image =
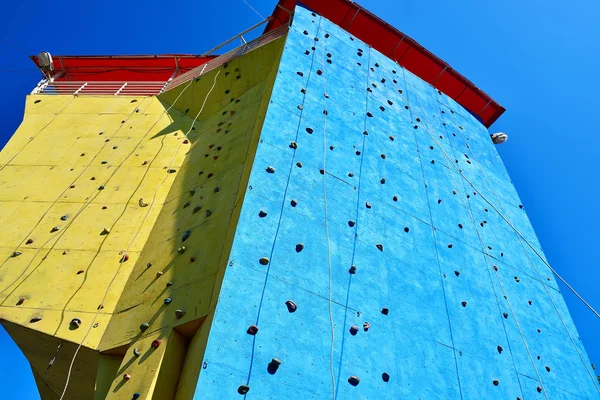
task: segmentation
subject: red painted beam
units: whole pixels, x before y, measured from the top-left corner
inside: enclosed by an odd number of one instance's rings
[[[64,72],[64,74],[55,80],[60,81],[115,81],[119,82],[150,81],[167,81],[177,69],[179,75],[205,63],[217,56],[181,55],[150,55],[128,56],[53,56],[54,73]],[[31,56],[34,63],[39,66],[37,56]]]
[[[426,49],[413,39],[350,0],[302,0],[302,5],[326,18],[385,55],[452,98],[480,119],[486,127],[490,126],[501,116],[505,109],[488,95],[442,60]],[[265,33],[289,22],[290,14],[295,8],[297,0],[280,0],[273,13],[272,17],[265,29]]]

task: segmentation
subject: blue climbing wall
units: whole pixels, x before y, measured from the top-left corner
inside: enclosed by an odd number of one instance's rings
[[[553,275],[541,259],[543,253],[516,192],[485,127],[457,103],[324,18],[298,7],[289,33],[263,129],[204,358],[195,398],[234,398],[271,399],[299,398],[376,399],[600,399],[598,383]]]

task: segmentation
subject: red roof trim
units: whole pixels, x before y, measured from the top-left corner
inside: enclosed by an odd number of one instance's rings
[[[60,81],[111,81],[124,82],[147,81],[167,81],[177,70],[179,75],[199,66],[215,58],[217,56],[206,56],[183,54],[166,55],[153,55],[91,56],[53,56],[54,74],[65,72],[55,80]],[[30,56],[35,64],[39,67],[37,56]]]
[[[505,109],[488,95],[442,60],[426,49],[413,39],[350,0],[303,0],[301,4],[323,16],[374,48],[432,85],[456,101],[479,118],[487,128],[491,126],[503,113]],[[295,8],[298,0],[280,0],[273,13],[272,17],[265,29],[265,33],[289,22],[289,12]]]

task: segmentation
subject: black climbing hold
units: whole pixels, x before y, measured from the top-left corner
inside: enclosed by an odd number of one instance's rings
[[[172,299],[170,298],[165,298],[163,301],[163,302],[165,305],[169,305],[172,301]]]
[[[459,223],[458,226],[460,229],[463,229],[463,225]]]
[[[247,334],[252,335],[256,335],[259,329],[257,326],[253,325],[251,325],[247,330]]]
[[[381,313],[385,315],[388,315],[389,311],[388,308],[382,308]]]
[[[383,251],[383,245],[381,244],[377,244],[376,246],[382,253]]]
[[[285,303],[287,307],[289,313],[293,313],[297,310],[297,306],[293,301],[289,300]]]
[[[546,371],[549,372],[551,371],[549,370],[551,370],[549,366],[545,366]]]
[[[390,376],[388,373],[384,372],[383,374],[382,372],[382,380],[385,382],[389,382]]]
[[[370,329],[370,324],[368,322],[364,322],[366,323],[363,323],[363,328],[365,332],[368,331],[369,327]]]
[[[307,127],[306,130],[307,133],[311,134],[313,133],[313,129],[309,127]]]
[[[352,326],[351,325],[349,332],[350,330],[351,335],[353,335],[353,336],[357,334],[359,330],[358,326],[354,326],[356,325]]]
[[[35,323],[40,321],[41,320],[43,319],[40,317],[34,317],[30,319],[30,323]]]
[[[352,265],[349,270],[350,275],[351,274],[355,274],[356,272],[356,266],[354,265]]]
[[[322,169],[319,170],[319,171],[321,175],[324,175],[325,171]]]
[[[394,136],[389,136],[389,139],[392,141],[394,141]]]
[[[13,258],[20,256],[22,253],[23,252],[15,251],[11,254],[12,259]]]
[[[297,143],[295,142],[291,142],[289,146],[289,147],[293,149],[297,149]]]
[[[356,386],[360,383],[360,379],[359,378],[355,376],[350,376],[352,377],[349,377],[348,381],[352,386]]]
[[[369,117],[373,117],[373,114],[371,112],[367,112],[366,116],[367,115]]]
[[[367,201],[365,205],[366,207],[366,208],[370,209],[372,207],[370,203],[368,202]]]
[[[196,206],[195,208],[194,206],[193,213],[196,213],[201,210],[202,207],[200,206]]]
[[[279,359],[275,358],[274,357],[268,365],[267,370],[270,374],[275,374],[281,364],[281,362]]]
[[[355,225],[355,221],[350,220],[349,219],[348,224],[350,227],[354,227]]]
[[[296,251],[297,253],[301,252],[304,248],[304,245],[300,243],[301,244],[297,244],[296,247]]]
[[[250,389],[249,386],[245,385],[240,385],[237,390],[240,395],[244,395],[248,393]]]
[[[501,354],[503,350],[503,347],[499,345],[498,344],[497,349],[498,353]]]
[[[503,315],[503,316],[506,320],[508,317],[508,313],[504,312]]]
[[[454,246],[452,244],[448,244],[448,248],[452,248]]]
[[[262,265],[268,265],[270,261],[269,258],[265,257],[263,257],[259,259],[259,263]]]
[[[296,73],[300,76],[303,76],[304,75],[303,72],[299,71]]]
[[[493,379],[493,384],[494,386],[498,386],[499,384],[499,380],[495,379],[494,381]]]
[[[148,323],[145,323],[141,324],[139,328],[140,328],[141,331],[144,331],[148,329],[149,328],[149,324]]]
[[[296,207],[298,203],[296,200],[292,199],[290,202],[290,204],[292,207]]]
[[[275,172],[275,168],[271,166],[269,166],[266,168],[266,172],[269,173],[273,173]]]
[[[386,111],[384,110],[386,109],[382,106],[379,107],[382,112]]]
[[[354,177],[354,173],[353,172],[349,172],[348,175],[350,177]]]
[[[465,301],[464,301],[461,303],[463,307],[466,307],[467,306],[467,302]]]
[[[396,196],[394,196],[393,199],[394,202],[397,202],[398,201],[398,197]]]
[[[409,232],[409,228],[407,227],[405,227],[404,230],[407,234]]]
[[[460,273],[459,271],[454,271],[454,272],[457,277],[461,274]]]
[[[538,386],[537,389],[538,393],[541,393],[543,389],[542,387]]]
[[[317,70],[317,75],[322,75],[323,72],[321,70]]]
[[[266,212],[262,210],[260,210],[259,213],[259,217],[263,218],[267,216],[267,212]]]
[[[297,162],[296,165],[298,168],[302,168],[303,166],[304,165],[300,162]]]
[[[385,178],[382,178],[380,181],[381,184],[385,184],[386,180]]]

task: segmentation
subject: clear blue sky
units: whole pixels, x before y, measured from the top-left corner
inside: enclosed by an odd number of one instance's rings
[[[600,310],[600,266],[595,252],[599,250],[600,202],[600,138],[593,121],[598,112],[600,45],[600,3],[596,0],[551,1],[529,0],[482,1],[478,0],[443,1],[439,0],[400,1],[396,0],[363,0],[360,4],[411,36],[486,91],[508,110],[490,130],[509,132],[509,141],[499,149],[550,262],[591,304]],[[30,54],[45,50],[55,54],[126,54],[201,53],[259,21],[259,17],[240,0],[167,3],[151,0],[142,3],[125,1],[84,2],[69,0],[54,4],[40,1],[21,0],[4,3],[0,20],[0,36]],[[39,76],[32,62],[22,53],[0,41],[0,75],[3,91],[0,112],[0,147],[8,140],[22,119],[25,95],[37,84]],[[0,327],[0,347],[3,351],[0,367],[0,385],[4,398],[39,399],[28,364],[5,332]],[[600,364],[600,321],[564,287],[563,293],[592,361]],[[247,0],[263,15],[269,15],[277,0]]]

